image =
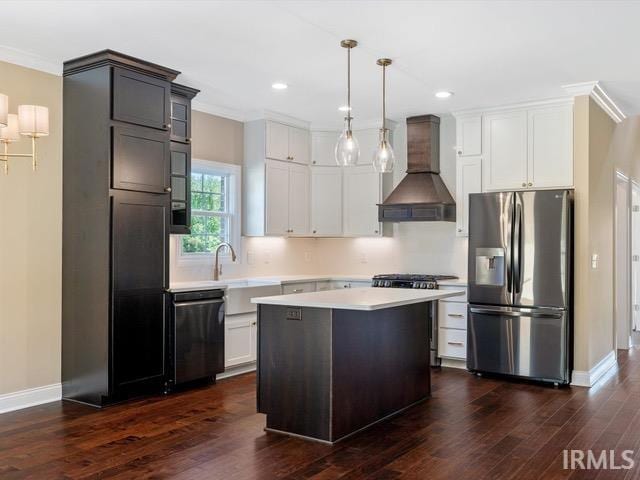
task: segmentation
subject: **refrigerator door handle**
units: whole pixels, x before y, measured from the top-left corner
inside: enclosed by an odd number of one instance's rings
[[[507,292],[510,296],[513,292],[513,240],[512,223],[511,219],[513,216],[513,198],[514,194],[513,192],[509,194],[509,198],[506,204],[508,205],[507,216],[510,220],[505,226],[506,238],[503,240],[506,246],[506,266],[507,288]]]
[[[521,259],[522,247],[521,243],[522,239],[522,207],[519,196],[516,194],[515,220],[513,240],[513,271],[514,269],[513,277],[514,289],[516,294],[520,294],[522,283],[521,272],[522,264]]]
[[[551,313],[531,311],[530,310],[524,311],[504,310],[485,308],[470,307],[470,312],[478,314],[502,316],[519,317],[548,318],[562,318],[564,312],[555,312]]]

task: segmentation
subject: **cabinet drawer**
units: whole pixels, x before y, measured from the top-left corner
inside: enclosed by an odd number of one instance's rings
[[[299,283],[283,285],[282,290],[283,294],[303,293],[312,292],[316,291],[316,282],[310,282],[308,283]]]
[[[467,334],[466,330],[461,330],[449,329],[440,327],[438,335],[438,353],[440,357],[444,357],[460,359],[466,359],[466,354]]]
[[[445,285],[446,286],[440,285],[439,288],[441,290],[456,290],[460,291],[461,290],[465,292],[464,295],[456,296],[443,299],[438,302],[443,302],[447,303],[451,302],[462,303],[468,303],[468,298],[467,294],[469,289],[465,286]]]
[[[165,133],[139,127],[124,128],[120,127],[113,127],[112,132],[113,137],[112,166],[113,171],[112,188],[154,193],[163,193],[169,190],[169,173],[170,151],[168,135]]]
[[[445,302],[439,302],[438,307],[438,325],[441,327],[466,330],[467,326],[467,304],[463,303]]]
[[[113,119],[138,125],[165,130],[169,129],[170,95],[170,82],[120,68],[113,68]]]

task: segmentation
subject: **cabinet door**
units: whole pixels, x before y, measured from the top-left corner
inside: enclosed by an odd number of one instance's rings
[[[378,219],[378,208],[377,204],[381,203],[381,176],[369,166],[346,167],[343,172],[344,206],[344,235],[349,236],[380,236],[381,228]]]
[[[189,143],[191,139],[191,115],[190,100],[183,96],[175,94],[171,96],[171,140],[183,143]]]
[[[485,139],[484,143],[485,151],[485,164],[483,165],[484,183],[485,190],[504,190],[522,188],[527,187],[527,111],[514,111],[510,112],[488,114],[484,118]]]
[[[456,125],[456,140],[457,156],[468,156],[481,155],[482,151],[482,117],[478,114],[477,116],[461,117],[457,118]]]
[[[300,165],[291,164],[289,174],[289,198],[288,202],[289,208],[289,233],[295,235],[306,235],[310,233],[310,180],[309,167]]]
[[[289,226],[289,164],[284,162],[266,160],[265,211],[265,233],[268,235],[284,235],[288,234]]]
[[[469,211],[469,193],[482,193],[482,161],[481,157],[471,157],[467,158],[458,158],[456,168],[456,231],[458,236],[468,236],[468,231],[469,219],[468,215]]]
[[[310,164],[310,136],[308,131],[300,128],[293,127],[289,127],[289,156],[291,161],[302,164]]]
[[[358,142],[360,149],[360,155],[358,161],[358,165],[371,165],[373,162],[373,157],[379,142],[379,129],[366,129],[364,130],[360,130],[354,131],[354,135]]]
[[[190,196],[191,184],[190,180],[191,162],[190,145],[171,141],[170,150],[171,180],[171,234],[190,234],[191,213]]]
[[[533,188],[560,187],[573,187],[573,109],[571,105],[563,105],[529,110],[528,115],[529,141],[528,170],[528,187]]]
[[[312,132],[312,155],[311,160],[313,165],[332,166],[337,166],[335,158],[335,148],[338,138],[338,134],[335,132]]]
[[[279,123],[268,121],[266,123],[266,150],[265,154],[267,158],[286,161],[289,160],[289,127]]]
[[[168,134],[139,127],[135,128],[113,127],[112,170],[113,170],[112,187],[118,189],[157,193],[164,193],[169,187],[169,170],[170,156]]]
[[[169,219],[168,196],[134,192],[117,192],[112,199],[112,268],[111,275],[114,300],[111,339],[113,385],[115,389],[138,382],[161,378],[164,374],[164,343],[166,319],[166,305],[165,290],[168,286],[168,233]]]
[[[342,169],[338,167],[311,167],[311,222],[312,234],[322,236],[337,236],[342,234]]]
[[[170,127],[170,82],[120,68],[113,68],[113,100],[112,119],[143,126],[166,130]]]
[[[250,362],[255,360],[255,331],[257,320],[257,313],[252,313],[229,316],[225,319],[225,368]]]

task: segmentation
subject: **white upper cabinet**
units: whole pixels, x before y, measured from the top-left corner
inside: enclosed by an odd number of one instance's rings
[[[311,152],[310,149],[310,136],[309,131],[301,128],[293,127],[289,127],[289,151],[290,161],[291,161],[303,164],[309,164]]]
[[[358,142],[360,149],[360,154],[358,162],[358,165],[371,165],[373,162],[373,156],[379,142],[379,129],[373,128],[371,129],[355,130],[354,135]]]
[[[574,185],[573,174],[573,110],[570,104],[550,107],[531,109],[528,113],[529,144],[528,181],[527,186],[533,188],[562,187],[570,187]]]
[[[265,156],[271,159],[286,161],[291,161],[304,164],[308,164],[310,160],[310,136],[307,130],[300,128],[286,125],[272,121],[266,121]]]
[[[287,235],[289,232],[289,210],[290,166],[288,163],[277,161],[267,160],[265,169],[266,173],[265,200],[266,198],[265,221],[265,234],[270,235]]]
[[[482,154],[482,115],[471,115],[469,116],[461,116],[456,119],[456,152],[458,157],[471,156],[477,156]]]
[[[275,122],[267,121],[265,126],[266,130],[265,155],[268,158],[285,161],[289,160],[289,126]]]
[[[312,133],[312,153],[311,162],[313,165],[328,166],[337,166],[335,158],[335,146],[339,135],[335,132],[316,131]]]
[[[345,167],[343,181],[344,189],[344,236],[381,236],[381,225],[378,220],[378,205],[382,200],[382,176],[374,171],[371,166],[365,165],[353,167]]]
[[[469,214],[469,194],[482,192],[482,157],[467,157],[465,158],[458,158],[456,166],[456,230],[457,236],[468,236]]]
[[[319,236],[338,236],[342,235],[343,204],[342,199],[342,169],[337,167],[315,166],[311,168],[311,234]]]
[[[483,188],[487,191],[573,187],[573,103],[564,100],[552,102],[539,102],[524,106],[495,109],[483,114],[479,130],[483,132],[480,148],[483,159]],[[467,140],[474,129],[471,125],[473,116],[461,114],[457,118],[457,136],[459,145],[458,150],[458,157],[467,157],[469,149],[467,145],[476,143]]]
[[[291,235],[308,235],[310,232],[310,191],[309,168],[306,166],[293,164],[289,166],[288,211],[289,226],[288,233]]]
[[[504,190],[527,187],[527,137],[528,133],[527,126],[527,114],[525,110],[486,114],[484,118],[485,146],[485,164],[483,168],[485,190]]]

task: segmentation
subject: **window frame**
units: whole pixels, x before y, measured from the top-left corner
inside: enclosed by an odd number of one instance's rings
[[[229,179],[227,189],[229,228],[229,242],[233,247],[237,256],[236,263],[241,263],[241,193],[241,166],[222,162],[191,158],[191,172],[199,172],[217,175],[226,175]],[[190,265],[206,263],[214,264],[214,252],[198,252],[190,253],[184,252],[182,238],[186,235],[175,235],[175,249],[177,253],[178,265]],[[231,263],[231,256],[229,252],[221,253],[219,257],[222,264]],[[224,215],[211,215],[215,216],[226,216]],[[192,216],[194,211],[192,208]]]

